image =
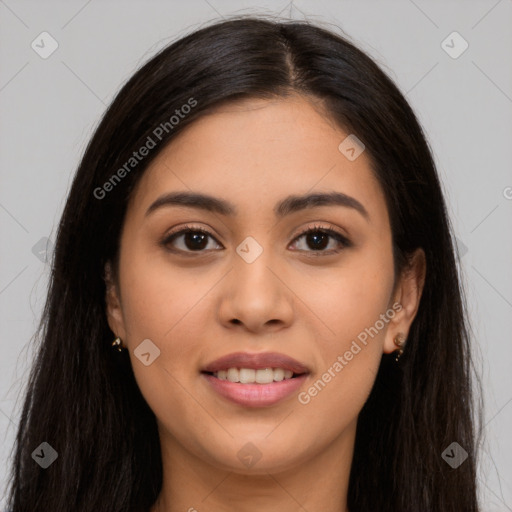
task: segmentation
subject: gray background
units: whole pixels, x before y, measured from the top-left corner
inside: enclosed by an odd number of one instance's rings
[[[465,280],[474,332],[476,361],[482,376],[485,404],[483,428],[485,437],[479,474],[484,511],[512,511],[512,357],[512,227],[512,0],[446,1],[409,0],[389,1],[250,1],[208,0],[166,1],[85,1],[49,2],[0,0],[0,160],[1,164],[0,213],[1,244],[0,293],[1,320],[0,325],[0,498],[4,493],[9,458],[21,403],[20,393],[26,380],[33,351],[31,341],[44,300],[49,270],[44,253],[45,246],[51,251],[56,229],[73,174],[88,139],[109,102],[134,70],[163,46],[212,19],[236,13],[265,13],[332,24],[332,30],[341,29],[360,47],[374,57],[405,94],[426,130],[444,185],[460,249],[460,264]],[[47,60],[40,57],[30,45],[44,30],[50,33],[60,46]],[[470,44],[467,50],[455,59],[448,55],[440,44],[455,30]],[[456,51],[462,47],[460,40],[446,41]]]

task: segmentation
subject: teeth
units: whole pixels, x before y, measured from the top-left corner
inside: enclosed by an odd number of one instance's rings
[[[273,380],[276,381],[281,381],[284,379],[285,375],[285,370],[284,370],[280,368],[277,368],[273,370],[274,375],[273,376]]]
[[[267,368],[265,369],[259,369],[255,371],[255,379],[256,383],[262,384],[266,384],[270,383],[274,381],[274,372],[271,368]]]
[[[292,378],[293,372],[289,370],[285,370],[281,368],[250,369],[246,368],[230,368],[227,370],[221,370],[213,374],[220,380],[227,380],[234,383],[251,384],[255,383],[264,384],[268,384],[272,382],[278,382],[283,380]]]
[[[254,383],[256,379],[256,370],[252,369],[248,369],[242,368],[239,371],[239,379],[240,383]]]
[[[229,380],[231,382],[239,382],[239,370],[236,368],[231,368],[227,370],[227,380]]]

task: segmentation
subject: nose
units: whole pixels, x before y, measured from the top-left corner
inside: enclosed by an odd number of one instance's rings
[[[235,257],[233,268],[223,281],[220,302],[218,310],[219,319],[225,327],[233,328],[234,326],[254,333],[275,332],[292,324],[294,312],[293,303],[293,293],[286,283],[286,278],[275,262],[270,261],[269,251],[265,251],[254,262],[248,263],[241,258]]]

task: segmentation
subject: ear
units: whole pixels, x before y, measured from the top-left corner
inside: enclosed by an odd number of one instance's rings
[[[426,271],[426,258],[423,249],[419,248],[411,256],[407,265],[398,279],[393,296],[393,308],[396,312],[395,316],[390,320],[386,334],[384,345],[384,353],[391,353],[398,349],[394,342],[394,338],[399,334],[407,338],[409,333],[410,327],[417,313],[425,281]]]
[[[108,323],[113,333],[124,341],[125,339],[126,333],[119,294],[118,287],[114,280],[111,262],[110,261],[106,263],[104,271],[104,279],[106,287],[106,294],[105,298],[106,306],[106,314]]]

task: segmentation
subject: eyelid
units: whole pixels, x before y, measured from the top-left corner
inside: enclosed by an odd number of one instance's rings
[[[345,235],[341,233],[337,227],[327,222],[327,226],[316,223],[314,225],[310,225],[301,230],[294,238],[291,243],[295,243],[299,239],[311,232],[322,232],[330,236],[338,241],[342,245],[341,249],[317,251],[312,250],[299,252],[306,252],[316,256],[335,254],[346,248],[352,247],[353,245],[352,241]]]
[[[327,222],[327,226],[316,223],[303,228],[294,238],[290,243],[291,245],[301,238],[311,232],[322,232],[335,239],[342,247],[341,249],[321,250],[317,251],[311,250],[298,250],[298,252],[307,253],[315,256],[328,255],[339,253],[340,251],[353,245],[351,241],[346,236],[339,232],[339,229]],[[202,227],[191,224],[185,224],[166,233],[161,241],[162,245],[167,248],[173,237],[181,236],[189,232],[197,232],[202,233],[213,239],[219,245],[226,249],[209,230]],[[167,249],[172,252],[190,255],[198,255],[210,253],[213,250],[189,251],[185,251],[181,249]]]
[[[346,239],[348,242],[348,237],[340,232],[339,228],[329,223],[323,225],[317,222],[316,222],[311,225],[309,225],[304,228],[295,236],[294,240],[299,237],[311,231],[320,231],[334,234],[338,235],[342,238]]]
[[[173,237],[181,236],[189,232],[199,232],[204,234],[213,239],[216,243],[224,248],[215,235],[213,235],[211,231],[203,227],[191,224],[185,224],[166,232],[161,241],[162,245],[167,248],[168,244],[171,242]],[[180,249],[167,249],[177,253],[190,255],[206,253],[211,251],[184,251]]]

